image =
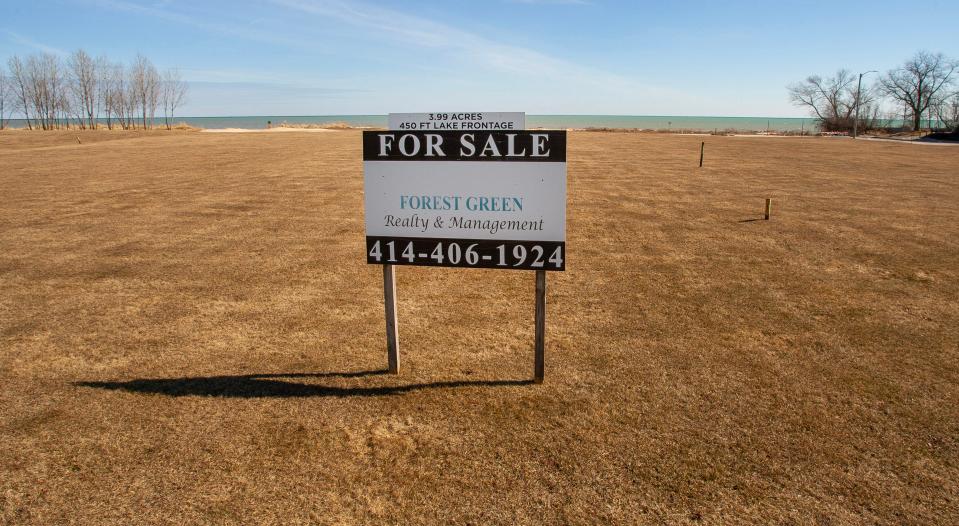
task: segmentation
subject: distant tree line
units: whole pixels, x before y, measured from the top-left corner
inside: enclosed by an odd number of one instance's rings
[[[942,128],[959,131],[959,91],[956,86],[959,75],[959,63],[939,53],[920,51],[900,66],[879,75],[871,84],[860,86],[861,76],[843,68],[830,77],[813,75],[788,87],[790,100],[796,105],[807,108],[818,121],[823,131],[850,131],[857,123],[860,130],[889,127],[890,122],[902,122],[902,127],[918,131],[922,129],[924,120],[929,129]],[[855,118],[858,98],[858,123]]]
[[[0,129],[5,128],[14,114],[21,116],[28,128],[45,130],[75,127],[82,129],[95,129],[103,125],[110,129],[117,127],[124,129],[153,128],[161,111],[166,128],[171,128],[174,114],[186,100],[188,86],[175,68],[160,73],[148,58],[139,55],[128,65],[112,61],[105,57],[95,59],[81,49],[65,58],[49,53],[35,54],[22,58],[15,55],[9,58],[5,68],[0,63]]]

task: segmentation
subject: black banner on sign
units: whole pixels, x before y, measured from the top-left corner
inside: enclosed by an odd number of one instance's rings
[[[363,161],[495,161],[518,162],[566,162],[566,131],[544,130],[540,131],[363,131]]]
[[[430,266],[560,271],[565,271],[565,242],[547,241],[488,240],[466,239],[386,237],[382,236],[366,236],[367,263],[372,264],[411,265]]]

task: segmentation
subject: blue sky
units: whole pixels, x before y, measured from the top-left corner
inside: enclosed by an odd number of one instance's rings
[[[78,48],[126,62],[140,52],[162,68],[177,67],[191,85],[190,98],[180,114],[193,116],[379,114],[395,111],[475,110],[562,114],[699,115],[732,116],[805,116],[804,111],[788,104],[785,86],[812,73],[828,74],[843,66],[855,71],[890,69],[921,48],[959,58],[959,40],[950,21],[959,20],[959,1],[926,1],[920,7],[902,2],[805,1],[699,2],[584,0],[441,0],[434,1],[306,0],[221,1],[217,0],[0,0],[0,59],[43,51],[66,53]]]

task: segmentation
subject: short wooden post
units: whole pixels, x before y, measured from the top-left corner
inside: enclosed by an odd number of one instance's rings
[[[385,311],[387,340],[388,362],[389,374],[398,374],[400,362],[399,357],[398,326],[397,322],[396,305],[395,270],[394,265],[387,264],[383,266]]]
[[[541,383],[544,381],[545,359],[546,290],[546,271],[539,269],[536,273],[536,279],[535,292],[536,296],[535,311],[535,348],[534,371],[534,383]]]
[[[699,167],[702,167],[703,165],[704,151],[705,142],[702,142],[701,147],[701,152],[699,164]]]
[[[770,219],[772,200],[771,198],[766,198],[765,203],[765,208],[764,217],[765,221]]]

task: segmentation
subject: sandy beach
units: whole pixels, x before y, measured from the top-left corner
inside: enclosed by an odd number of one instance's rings
[[[534,273],[404,267],[397,270],[403,373],[386,376],[381,268],[365,264],[360,131],[267,133],[123,132],[0,132],[0,384],[0,524],[560,524],[564,523],[953,524],[959,522],[959,185],[959,149],[824,138],[761,141],[754,138],[572,132],[569,137],[567,272],[549,274],[546,384],[531,384]],[[765,198],[773,198],[772,220],[761,220]],[[705,141],[705,167],[698,168],[701,141]]]

